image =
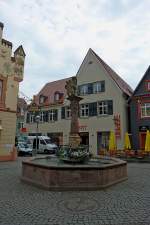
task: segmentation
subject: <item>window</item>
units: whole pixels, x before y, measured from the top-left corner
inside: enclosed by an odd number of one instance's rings
[[[82,104],[80,107],[80,116],[83,117],[88,117],[89,115],[89,104]]]
[[[44,122],[44,112],[40,112],[40,122]]]
[[[149,92],[150,90],[150,81],[147,82],[147,88]]]
[[[20,110],[21,116],[24,116],[24,109],[22,107]]]
[[[4,81],[0,80],[0,100],[2,100],[2,96],[3,88],[3,82]]]
[[[150,103],[143,103],[141,106],[141,116],[142,118],[146,117],[150,117]]]
[[[81,85],[80,88],[80,95],[84,95],[88,94],[88,85],[87,84],[85,85]]]
[[[105,100],[107,101],[102,101],[98,102],[98,115],[113,115],[113,101],[111,100]]]
[[[30,123],[34,123],[35,114],[34,116],[34,114],[30,114]]]
[[[58,119],[58,110],[56,109],[51,109],[49,112],[49,122],[57,121]]]
[[[40,144],[45,145],[46,145],[45,141],[44,140],[40,140]]]
[[[105,90],[105,81],[101,81],[93,83],[93,93],[98,93],[106,91]]]
[[[55,92],[54,97],[54,101],[59,101],[60,99],[60,93],[59,92]]]
[[[42,94],[39,99],[39,103],[41,104],[44,103],[45,99],[45,98]]]
[[[108,113],[108,106],[107,101],[102,101],[98,103],[98,114],[101,115],[107,115]]]
[[[93,84],[93,93],[97,93],[101,92],[101,82],[97,82]]]
[[[49,121],[54,121],[55,116],[55,112],[54,109],[53,109],[49,111]]]
[[[20,128],[24,128],[24,122],[20,122]]]
[[[65,111],[66,115],[66,118],[69,119],[71,118],[71,110],[69,106],[65,108],[67,109]]]

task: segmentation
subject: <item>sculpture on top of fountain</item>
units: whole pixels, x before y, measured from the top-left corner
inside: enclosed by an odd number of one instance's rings
[[[77,96],[77,78],[75,77],[73,77],[67,81],[66,82],[65,88],[67,91],[68,98],[69,97]]]

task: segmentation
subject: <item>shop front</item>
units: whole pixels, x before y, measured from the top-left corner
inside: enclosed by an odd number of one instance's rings
[[[102,132],[97,132],[97,154],[100,154],[100,152],[105,151],[109,150],[108,149],[109,143],[109,136],[110,132],[109,131],[106,131]]]
[[[147,130],[149,130],[150,128],[150,126],[139,126],[139,139],[140,149],[143,150],[145,149],[145,145],[146,135]]]

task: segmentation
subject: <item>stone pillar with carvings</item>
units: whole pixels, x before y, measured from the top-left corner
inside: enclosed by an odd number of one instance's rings
[[[68,99],[70,101],[71,115],[71,125],[69,139],[69,144],[72,148],[76,148],[80,145],[80,141],[79,130],[78,122],[79,108],[79,101],[83,99],[82,98],[77,96],[77,81],[76,77],[73,77],[73,78],[66,82],[66,86],[65,87],[67,91]]]

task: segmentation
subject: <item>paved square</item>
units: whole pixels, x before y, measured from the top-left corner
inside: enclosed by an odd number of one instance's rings
[[[140,164],[132,163],[128,164],[128,180],[104,190],[99,191],[65,192],[53,192],[47,191],[25,184],[20,181],[21,169],[21,162],[23,158],[19,158],[16,162],[0,162],[0,225],[150,225],[150,164]]]

